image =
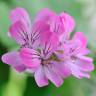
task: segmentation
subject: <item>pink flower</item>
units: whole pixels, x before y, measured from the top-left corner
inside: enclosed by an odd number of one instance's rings
[[[66,36],[67,38],[69,34],[70,36],[70,33],[74,30],[75,24],[75,22],[72,16],[71,17],[68,13],[64,12],[63,12],[58,15],[57,14],[53,12],[48,9],[46,9],[42,10],[38,15],[37,14],[36,21],[43,21],[47,23],[48,25],[49,23],[50,29],[51,31],[56,33],[59,37],[59,38],[63,38],[64,41],[64,38],[67,39]]]
[[[34,21],[33,26],[32,26],[30,21],[31,21],[27,12],[22,8],[15,8],[11,13],[10,18],[12,22],[12,24],[9,30],[10,37],[14,39],[19,45],[20,43],[20,48],[17,52],[15,51],[7,53],[2,56],[2,61],[7,64],[11,65],[13,68],[19,72],[23,72],[26,71],[34,75],[35,80],[38,86],[40,87],[48,85],[48,80],[49,80],[54,83],[55,86],[59,87],[63,83],[63,79],[66,78],[72,74],[77,77],[80,78],[85,77],[89,77],[89,75],[88,73],[94,69],[94,67],[92,63],[92,59],[88,57],[84,56],[88,53],[88,49],[86,47],[87,44],[86,39],[81,32],[77,32],[73,38],[74,39],[70,39],[70,35],[73,30],[74,30],[75,24],[74,19],[68,14],[64,12],[59,15],[53,12],[48,9],[45,9],[43,10],[39,13]]]
[[[90,71],[94,70],[93,59],[89,57],[85,56],[89,53],[89,51],[86,47],[87,43],[86,37],[82,34],[84,33],[79,32],[76,32],[72,40],[70,40],[66,43],[63,45],[64,55],[63,53],[64,57],[63,55],[64,65],[66,66],[67,70],[69,70],[71,74],[78,78],[82,78],[84,77],[88,78],[90,77],[89,72],[92,72]]]
[[[64,74],[54,65],[56,64],[54,58],[51,57],[55,54],[52,53],[57,49],[58,43],[58,39],[56,35],[51,33],[52,32],[46,32],[46,35],[45,32],[44,32],[41,37],[41,42],[42,46],[41,44],[40,49],[36,50],[28,48],[22,48],[20,51],[20,55],[22,59],[24,64],[28,67],[28,71],[34,70],[34,75],[37,85],[40,87],[47,85],[48,85],[48,78],[51,81],[58,87],[63,83],[63,78],[61,74]]]

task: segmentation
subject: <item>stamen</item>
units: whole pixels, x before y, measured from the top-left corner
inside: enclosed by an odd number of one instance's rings
[[[75,63],[77,58],[75,56],[71,56],[72,62],[73,63]]]

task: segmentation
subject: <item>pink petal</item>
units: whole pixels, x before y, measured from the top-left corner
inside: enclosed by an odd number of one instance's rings
[[[94,68],[93,59],[88,57],[82,56],[80,56],[79,54],[78,59],[76,63],[83,71],[90,71],[94,70]]]
[[[71,65],[70,68],[73,76],[74,76],[80,79],[81,77],[80,78],[81,73],[79,67],[73,64],[69,64]]]
[[[66,55],[72,55],[83,54],[87,54],[88,52],[88,50],[86,48],[82,47],[82,42],[80,40],[76,39],[73,39],[71,40],[65,44],[64,45],[64,50],[66,50],[65,54],[66,52]]]
[[[26,68],[23,64],[18,52],[11,52],[4,54],[2,57],[2,61],[5,63],[11,65],[14,69],[15,67],[15,71],[16,70],[19,72],[23,72]]]
[[[73,41],[74,40],[70,40],[66,43],[65,43],[63,47],[64,47],[64,50],[66,50],[64,54],[67,54],[64,56],[68,56],[67,57],[72,55],[76,55],[80,53],[82,51],[81,46],[81,42],[77,40]]]
[[[23,26],[25,25],[20,21],[18,21],[12,25],[9,30],[10,32],[11,37],[16,40],[20,45],[21,43],[21,45],[26,43],[28,39],[28,32],[27,34],[28,31],[26,27],[27,26]]]
[[[37,67],[35,68],[39,67],[40,63],[39,57],[40,58],[37,51],[34,50],[29,48],[22,48],[20,51],[20,55],[22,59],[22,60],[25,65],[26,66],[30,68],[32,68]]]
[[[54,16],[53,18],[52,16],[50,23],[50,27],[51,31],[57,33],[55,34],[60,35],[64,33],[64,26],[62,21],[60,17],[58,16]]]
[[[42,32],[49,30],[50,28],[50,27],[46,22],[42,21],[36,21],[38,22],[34,23],[32,31],[33,33],[36,32],[38,33],[44,31]]]
[[[38,86],[41,87],[48,85],[48,80],[45,75],[43,67],[44,66],[40,66],[35,73],[34,78],[35,76],[35,80]]]
[[[76,39],[81,41],[82,43],[82,48],[83,46],[86,47],[87,45],[87,39],[82,32],[76,32],[73,39],[75,39],[76,41]]]
[[[25,9],[19,7],[15,8],[15,9],[11,11],[10,18],[13,24],[14,23],[18,21],[22,21],[27,27],[30,27],[30,19],[28,14]]]
[[[42,21],[42,20],[46,21],[46,22],[50,20],[51,17],[55,15],[55,13],[46,8],[42,10],[41,10],[37,16],[36,19],[36,21]]]
[[[82,48],[79,54],[82,55],[88,55],[90,52],[91,51],[87,48],[82,47]]]
[[[71,16],[67,13],[64,12],[60,14],[61,19],[62,18],[64,26],[65,32],[68,32],[69,33],[73,31],[75,26],[75,22],[72,16]]]
[[[72,75],[80,79],[84,77],[89,78],[90,78],[90,75],[87,73],[81,70],[79,66],[75,64],[69,63],[68,64],[68,65],[71,71]]]
[[[66,65],[66,64],[63,63],[65,62],[57,62],[53,61],[52,64],[53,62],[52,68],[53,66],[53,70],[57,73],[59,73],[57,74],[63,78],[69,77],[71,74],[71,72]]]
[[[59,42],[57,35],[55,33],[48,31],[44,32],[44,30],[40,35],[40,39],[42,44],[50,44],[50,48],[54,48],[57,47],[57,46]]]
[[[37,21],[34,25],[33,23],[32,33],[31,34],[31,38],[30,38],[32,43],[31,43],[35,49],[36,48],[39,46],[40,42],[40,34],[42,34],[42,32],[45,32],[50,29],[50,26],[46,23],[43,21]]]
[[[49,53],[47,55],[52,53],[53,51],[57,49],[59,42],[57,35],[55,33],[48,31],[44,32],[43,31],[41,35],[40,33],[40,40],[42,49],[44,53],[44,54]]]
[[[54,71],[51,66],[47,67],[49,66],[46,66],[44,67],[46,76],[56,87],[60,87],[62,85],[63,81],[61,77],[59,76],[60,75],[55,72]]]
[[[38,68],[34,67],[32,68],[27,68],[26,71],[27,73],[34,74]]]

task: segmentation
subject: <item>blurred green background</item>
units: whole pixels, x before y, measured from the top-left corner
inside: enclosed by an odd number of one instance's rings
[[[90,56],[93,58],[94,58],[94,66],[96,62],[96,20],[96,0],[0,0],[0,57],[6,52],[10,51],[14,49],[17,49],[18,47],[15,41],[14,41],[7,36],[8,29],[10,25],[9,14],[12,9],[19,6],[25,8],[29,13],[30,15],[33,19],[38,12],[40,10],[47,7],[58,13],[65,11],[67,12],[75,18],[76,22],[76,26],[75,31],[83,31],[86,36],[88,40],[88,47],[90,48],[91,52]],[[10,66],[3,64],[0,60],[0,96],[96,96],[96,71],[92,72],[91,75],[91,80],[85,79],[80,80],[73,77],[71,77],[67,79],[64,80],[64,84],[59,88],[56,88],[51,82],[48,86],[41,88],[39,88],[36,84],[33,77],[27,75],[22,73],[23,74],[20,74],[11,69]]]

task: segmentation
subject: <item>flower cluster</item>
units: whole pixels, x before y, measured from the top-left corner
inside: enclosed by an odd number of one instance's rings
[[[68,13],[64,12],[58,15],[50,10],[49,9],[45,9],[40,12],[36,17],[33,23],[29,22],[31,21],[27,12],[22,8],[17,8],[11,11],[10,18],[12,22],[12,24],[9,29],[9,33],[8,33],[12,39],[16,40],[17,43],[20,44],[20,47],[18,51],[9,52],[3,55],[2,57],[2,61],[7,64],[11,65],[16,71],[21,72],[27,72],[33,74],[33,75],[38,86],[40,87],[48,85],[48,80],[49,80],[57,87],[58,87],[63,84],[63,79],[64,79],[72,75],[80,79],[84,77],[88,78],[90,77],[89,72],[91,72],[94,68],[92,61],[93,62],[92,58],[86,56],[89,52],[90,51],[86,48],[87,46],[87,42],[86,38],[82,32],[76,32],[73,36],[70,36],[71,32],[73,31],[75,26],[75,22],[72,16],[71,17]]]

